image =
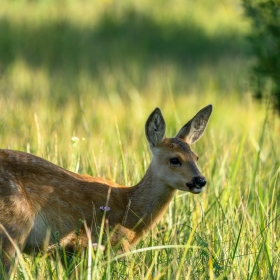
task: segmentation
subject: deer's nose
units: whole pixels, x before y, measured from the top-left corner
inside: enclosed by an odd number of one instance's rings
[[[194,185],[195,185],[201,188],[205,186],[207,182],[204,177],[199,176],[195,176],[194,178],[193,176],[193,181]]]

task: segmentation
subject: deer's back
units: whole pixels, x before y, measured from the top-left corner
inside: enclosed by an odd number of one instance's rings
[[[111,182],[100,178],[95,178],[85,174],[85,176],[73,173],[55,165],[39,157],[29,154],[21,152],[9,150],[0,150],[0,219],[3,224],[8,224],[8,220],[25,219],[33,222],[33,227],[31,231],[31,236],[36,236],[37,242],[45,237],[46,229],[50,228],[61,233],[62,237],[77,229],[79,220],[85,220],[90,228],[94,222],[100,221],[104,212],[100,211],[100,207],[106,205],[107,194],[110,187],[113,187]],[[121,194],[116,189],[111,192],[112,202],[111,207],[116,209],[125,207],[125,203]],[[112,213],[112,221],[117,219],[116,214]]]

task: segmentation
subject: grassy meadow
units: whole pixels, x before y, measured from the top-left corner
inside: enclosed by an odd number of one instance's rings
[[[72,171],[103,177],[128,186],[136,184],[143,176],[151,158],[144,131],[145,121],[155,107],[160,107],[167,123],[167,136],[171,137],[200,109],[210,103],[215,107],[204,137],[191,148],[200,156],[199,165],[208,182],[206,189],[200,195],[178,192],[160,224],[125,256],[114,255],[109,251],[102,253],[94,248],[89,249],[87,256],[79,260],[72,275],[59,264],[48,259],[44,254],[33,258],[20,254],[10,279],[238,279],[280,279],[280,198],[279,194],[280,148],[280,121],[267,104],[256,103],[252,96],[249,79],[249,68],[253,60],[246,38],[251,26],[243,15],[241,2],[232,0],[161,0],[157,1],[65,0],[17,1],[1,0],[0,16],[0,147],[30,152]]]

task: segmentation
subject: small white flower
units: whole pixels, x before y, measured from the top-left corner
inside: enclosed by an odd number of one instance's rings
[[[76,136],[73,136],[71,139],[72,142],[75,143],[79,142],[80,139]]]
[[[101,251],[104,251],[105,250],[105,246],[100,244],[99,246],[98,243],[92,243],[92,246],[97,249]]]

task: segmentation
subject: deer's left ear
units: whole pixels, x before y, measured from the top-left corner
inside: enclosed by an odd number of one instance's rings
[[[189,144],[192,144],[199,140],[203,134],[207,125],[209,119],[212,112],[212,105],[208,105],[202,109],[185,125],[184,125],[175,137],[179,138],[183,140]]]
[[[151,114],[146,122],[145,129],[147,139],[151,146],[156,146],[160,144],[163,140],[165,137],[165,127],[166,127],[164,119],[161,112],[159,108],[156,108]]]

